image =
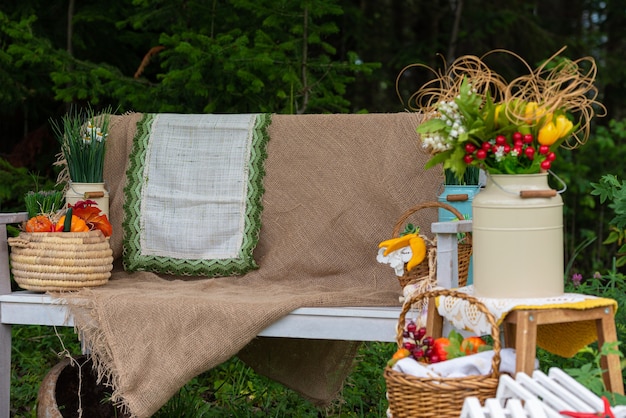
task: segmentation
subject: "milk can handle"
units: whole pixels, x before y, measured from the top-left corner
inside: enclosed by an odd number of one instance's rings
[[[468,194],[450,194],[446,196],[446,200],[450,202],[462,202],[470,200]]]
[[[567,190],[567,186],[565,182],[553,172],[548,169],[548,173],[555,177],[561,184],[562,188],[559,190],[548,189],[546,190],[521,190],[518,195],[522,198],[550,198],[562,193]],[[492,178],[491,177],[492,182],[501,190],[506,193],[513,194],[518,194],[516,193],[505,189]]]
[[[86,191],[82,193],[84,199],[93,199],[102,198],[106,195],[104,191]],[[76,190],[74,189],[73,184],[70,180],[69,183],[69,188],[75,193],[79,195],[81,194]],[[107,192],[109,191],[107,186],[105,182],[104,187]]]

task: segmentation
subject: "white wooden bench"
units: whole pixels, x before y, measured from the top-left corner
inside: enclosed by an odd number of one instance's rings
[[[27,213],[0,213],[0,418],[8,418],[10,405],[11,365],[11,325],[73,326],[73,320],[68,315],[66,307],[46,294],[27,291],[11,291],[6,224],[23,223],[27,218]],[[391,307],[306,307],[297,309],[262,331],[258,336],[361,341],[395,342],[397,321],[401,308],[399,304]],[[438,285],[449,288],[457,286],[457,233],[471,231],[471,220],[458,222],[440,222],[432,224],[431,231],[437,235],[438,253]]]

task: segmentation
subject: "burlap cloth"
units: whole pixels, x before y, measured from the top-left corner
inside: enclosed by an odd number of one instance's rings
[[[397,218],[410,207],[421,202],[434,200],[443,180],[441,170],[422,171],[428,156],[421,148],[415,130],[420,117],[413,113],[361,115],[273,115],[270,127],[260,240],[254,254],[260,268],[243,276],[212,279],[162,278],[147,272],[128,274],[118,267],[107,285],[62,296],[68,302],[78,329],[100,368],[113,385],[113,399],[122,402],[134,417],[147,417],[153,414],[190,379],[238,354],[256,370],[298,391],[318,404],[328,403],[336,396],[351,368],[357,342],[294,340],[279,338],[254,338],[258,332],[296,308],[306,306],[380,306],[397,305],[401,289],[392,270],[376,261],[377,243],[390,237]],[[122,254],[122,230],[125,175],[133,138],[141,113],[112,117],[105,164],[105,179],[110,191],[110,216],[113,226],[112,246],[117,260]],[[428,230],[437,213],[422,213],[413,222]],[[176,219],[162,219],[166,224]]]

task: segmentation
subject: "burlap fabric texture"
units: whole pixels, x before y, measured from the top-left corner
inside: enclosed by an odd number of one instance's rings
[[[376,261],[377,243],[390,237],[396,220],[406,209],[421,202],[434,200],[443,180],[441,170],[422,170],[429,156],[421,149],[415,129],[421,119],[414,113],[360,115],[273,115],[270,127],[260,239],[254,254],[260,268],[243,276],[193,280],[189,278],[161,277],[145,272],[129,274],[118,267],[107,285],[61,296],[69,303],[78,328],[102,373],[113,383],[113,399],[123,402],[133,416],[147,417],[153,414],[190,379],[238,354],[258,371],[298,391],[319,405],[333,401],[351,368],[357,343],[349,342],[254,338],[258,332],[296,308],[306,306],[378,306],[399,305],[397,280],[392,270]],[[137,113],[112,117],[105,164],[105,180],[110,190],[110,216],[113,226],[112,246],[116,260],[122,253],[122,230],[125,174],[136,125],[142,115]],[[425,213],[415,222],[427,229],[437,213]]]

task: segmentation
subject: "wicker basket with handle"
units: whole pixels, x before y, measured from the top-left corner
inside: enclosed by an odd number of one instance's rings
[[[113,265],[112,249],[107,238],[98,230],[84,232],[52,232],[20,233],[18,237],[9,238],[8,242],[11,248],[10,260],[12,273],[17,284],[22,288],[35,291],[56,291],[73,290],[85,287],[91,287],[105,284],[110,278]]]
[[[451,378],[422,378],[402,373],[394,370],[388,365],[384,371],[384,377],[386,382],[389,405],[393,418],[405,418],[456,417],[460,416],[465,398],[470,397],[477,397],[482,403],[487,399],[495,397],[499,380],[500,354],[501,346],[498,327],[495,318],[479,300],[466,294],[447,289],[438,289],[418,294],[414,294],[403,306],[397,325],[397,343],[399,348],[403,346],[403,333],[406,316],[413,305],[421,306],[439,296],[450,296],[464,299],[481,312],[485,314],[492,328],[493,346],[494,354],[492,358],[491,371],[490,375],[475,375]]]
[[[436,268],[436,263],[428,263],[428,258],[436,257],[436,247],[427,241],[427,259],[409,271],[407,271],[405,264],[404,274],[398,278],[401,287],[403,288],[409,284],[428,277],[436,277],[436,271],[431,273],[429,264]],[[448,204],[441,202],[426,202],[413,207],[402,214],[395,224],[393,231],[393,237],[399,237],[403,231],[407,222],[411,216],[422,210],[432,208],[442,208],[451,212],[460,220],[464,219],[463,215],[455,208]],[[467,280],[472,252],[472,237],[471,233],[467,233],[462,241],[458,245],[458,282],[460,287],[467,285]]]

